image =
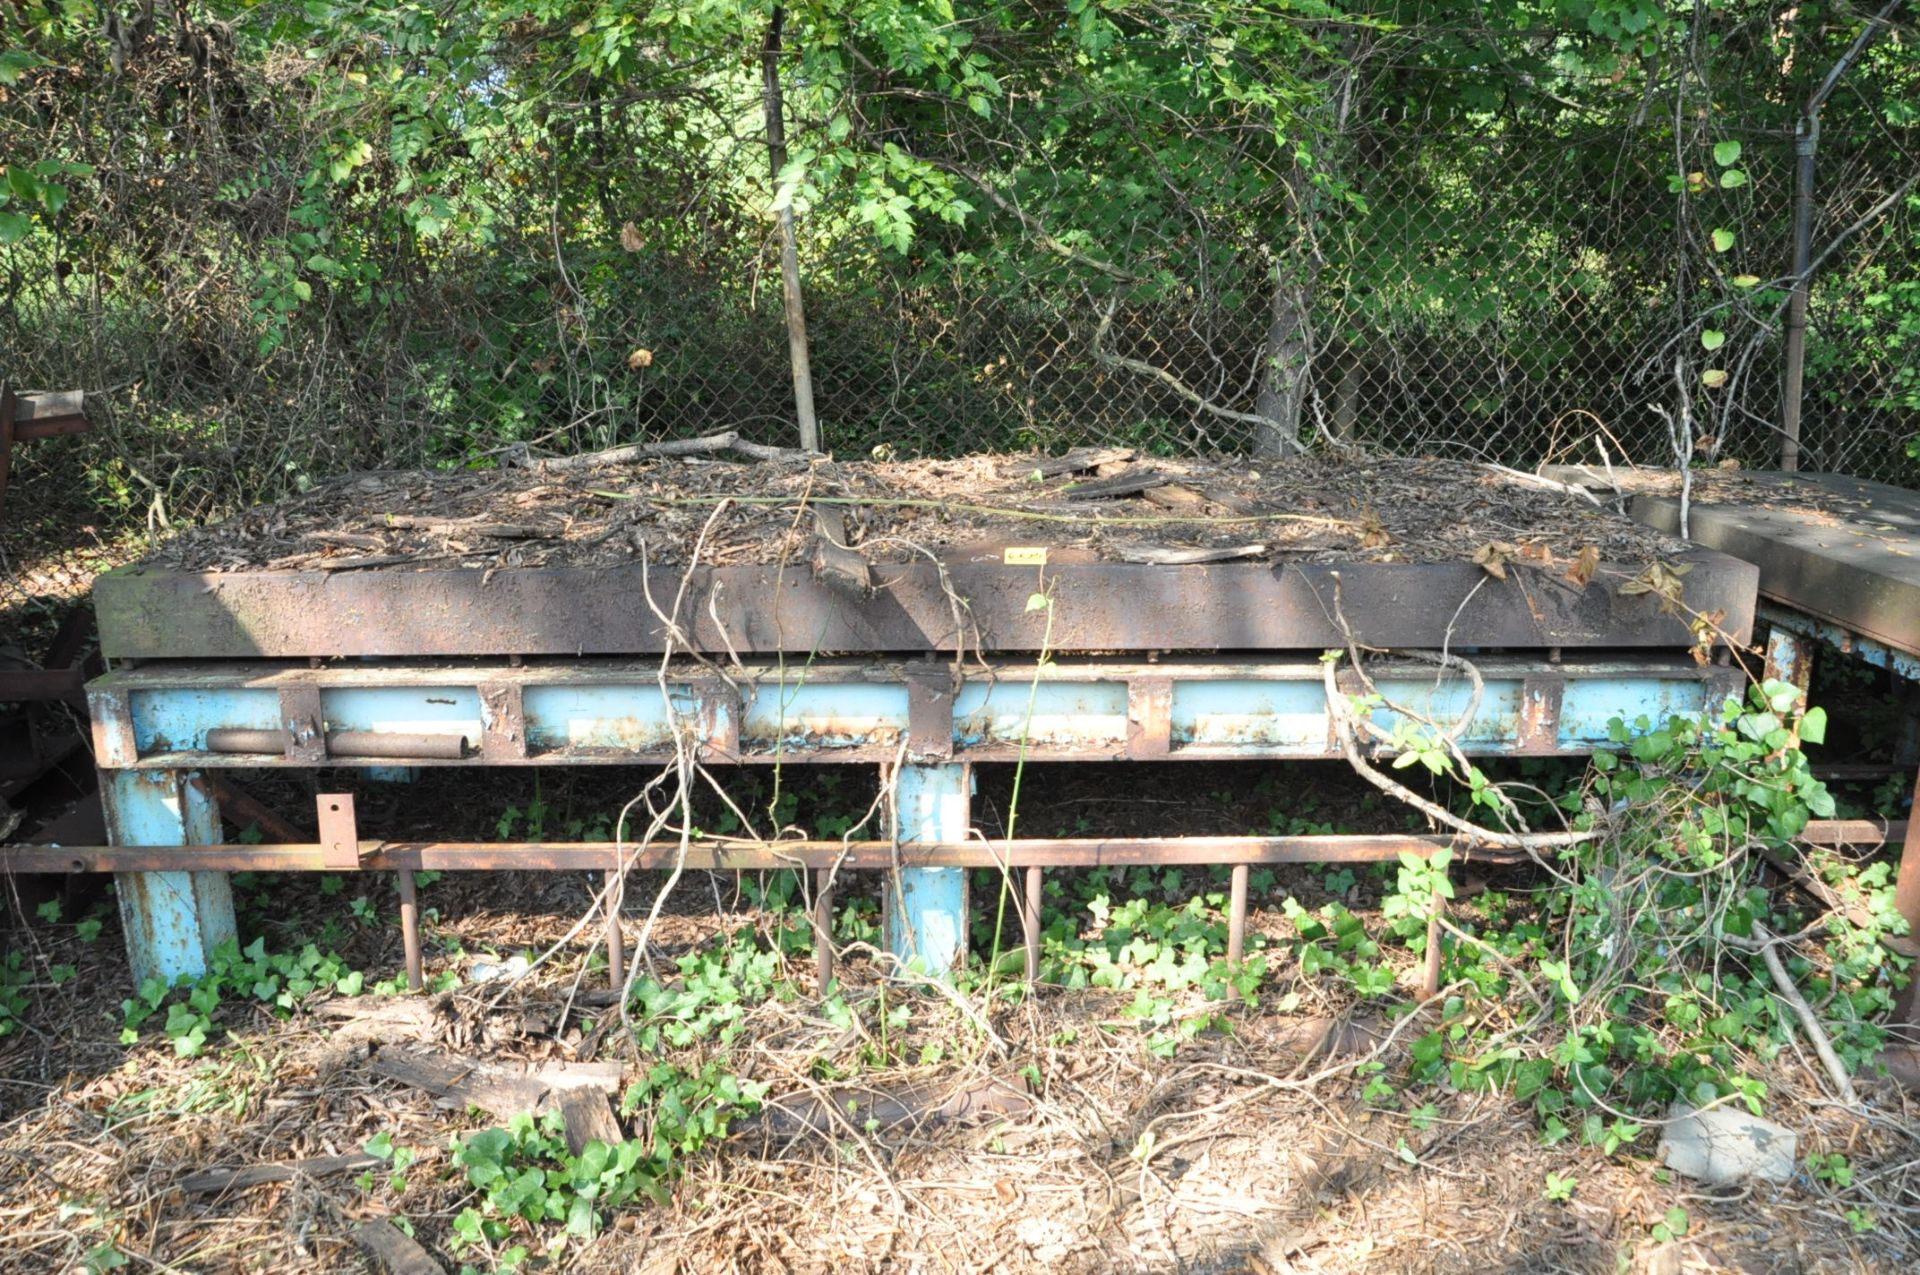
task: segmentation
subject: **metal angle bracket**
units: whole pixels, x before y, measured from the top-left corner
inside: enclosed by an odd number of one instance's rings
[[[360,865],[360,849],[354,799],[351,793],[322,793],[316,797],[318,834],[324,865],[328,870],[357,871]]]

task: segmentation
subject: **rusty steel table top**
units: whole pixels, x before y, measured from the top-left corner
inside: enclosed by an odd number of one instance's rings
[[[1738,496],[1728,498],[1709,492],[1691,503],[1688,522],[1692,541],[1752,563],[1759,567],[1759,592],[1767,599],[1909,655],[1920,655],[1920,492],[1840,475],[1764,473],[1744,475]],[[1631,512],[1638,520],[1675,535],[1679,531],[1679,500],[1675,495],[1643,493],[1632,497]]]
[[[968,652],[1317,651],[1355,641],[1380,648],[1684,648],[1696,644],[1695,617],[1711,616],[1726,639],[1748,641],[1755,613],[1757,572],[1748,563],[1704,547],[1686,554],[1682,606],[1644,587],[1645,566],[1604,564],[1584,586],[1562,573],[1513,561],[1497,576],[1471,562],[1325,564],[1230,562],[1172,566],[1107,563],[1010,564],[980,555],[909,564],[875,564],[865,590],[803,565],[651,569],[641,566],[476,570],[171,572],[131,566],[100,576],[94,592],[104,654],[113,659],[641,655],[693,650],[719,655]]]

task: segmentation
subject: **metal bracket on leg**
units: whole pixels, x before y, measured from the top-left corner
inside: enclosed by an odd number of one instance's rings
[[[1764,677],[1769,680],[1785,681],[1800,690],[1803,705],[1811,677],[1815,643],[1788,629],[1776,625],[1770,633],[1765,648]]]
[[[353,795],[348,793],[322,793],[316,799],[320,843],[325,867],[333,871],[358,871],[360,864],[360,848]]]

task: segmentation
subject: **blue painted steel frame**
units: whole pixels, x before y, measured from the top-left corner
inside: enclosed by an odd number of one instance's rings
[[[933,717],[914,707],[924,690],[896,666],[828,662],[747,671],[744,696],[700,670],[679,670],[663,696],[657,668],[608,660],[527,669],[478,666],[357,664],[327,669],[254,664],[148,666],[109,675],[90,686],[112,840],[123,845],[209,844],[218,839],[218,814],[191,772],[202,766],[315,765],[313,757],[216,754],[205,751],[208,730],[224,727],[281,730],[291,696],[306,696],[329,731],[464,735],[481,747],[465,764],[630,762],[672,753],[676,739],[691,738],[713,759],[728,761],[892,761],[911,744],[897,785],[900,840],[965,841],[971,760],[1171,758],[1306,758],[1335,756],[1320,665],[1297,659],[1261,662],[1013,666],[937,698]],[[1584,753],[1607,745],[1611,718],[1635,722],[1719,708],[1730,672],[1644,658],[1562,664],[1488,659],[1482,703],[1461,741],[1468,753]],[[168,978],[202,970],[212,949],[234,933],[231,899],[221,874],[167,872],[123,877],[121,895],[135,970]],[[902,871],[884,926],[888,950],[938,972],[953,968],[966,946],[966,871],[922,868]],[[1437,720],[1452,720],[1467,708],[1467,684],[1411,667],[1380,672],[1375,681],[1387,698]],[[372,779],[401,779],[411,766],[462,763],[395,758],[352,758]],[[1375,719],[1390,731],[1398,715],[1382,708]]]
[[[555,680],[550,669],[520,685],[515,754],[501,756],[495,743],[508,732],[483,688],[501,669],[405,667],[405,684],[342,685],[359,670],[370,681],[393,669],[366,665],[341,671],[274,670],[247,678],[240,665],[206,670],[203,685],[164,669],[108,675],[91,686],[97,721],[124,719],[131,748],[102,751],[111,766],[260,766],[285,759],[204,752],[209,729],[276,729],[282,724],[281,691],[290,685],[312,687],[329,731],[463,735],[480,747],[464,761],[415,759],[411,765],[629,762],[672,753],[676,737],[692,736],[719,759],[754,762],[889,760],[915,725],[908,681],[877,668],[755,670],[741,699],[713,682],[675,684],[664,698],[652,672],[588,667],[577,681]],[[1009,760],[1023,751],[1040,759],[1110,760],[1139,753],[1131,744],[1141,724],[1141,685],[1164,685],[1164,751],[1145,756],[1202,759],[1335,757],[1318,664],[1296,660],[1262,665],[1077,667],[1010,668],[992,680],[968,680],[946,703],[946,729],[913,741],[959,759]],[[1719,694],[1701,684],[1719,671],[1633,660],[1588,664],[1488,667],[1482,703],[1461,741],[1469,754],[1581,754],[1607,744],[1609,719],[1663,718],[1718,707]],[[1376,677],[1386,698],[1439,720],[1451,720],[1465,708],[1466,682],[1415,669]],[[1391,731],[1398,715],[1383,707],[1374,720]],[[346,764],[397,764],[400,758],[371,758]]]
[[[1884,644],[1852,632],[1841,626],[1786,608],[1763,603],[1758,614],[1778,631],[1782,630],[1816,639],[1845,653],[1892,672],[1910,681],[1920,682],[1920,655]]]

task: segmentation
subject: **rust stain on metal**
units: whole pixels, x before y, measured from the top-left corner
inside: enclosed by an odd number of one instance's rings
[[[1172,681],[1164,678],[1133,678],[1128,683],[1128,721],[1127,756],[1136,760],[1165,759],[1172,751]]]

